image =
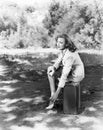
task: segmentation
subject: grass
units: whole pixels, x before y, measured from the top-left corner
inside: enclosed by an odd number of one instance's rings
[[[49,86],[46,73],[46,68],[53,63],[55,58],[56,58],[58,52],[51,50],[44,50],[46,49],[36,52],[25,50],[25,52],[21,50],[19,52],[21,51],[21,55],[16,53],[16,51],[8,53],[8,56],[6,52],[2,52],[1,58],[0,59],[0,63],[1,69],[3,68],[2,72],[0,76],[0,126],[2,130],[19,130],[23,129],[28,130],[35,130],[33,129],[40,130],[44,129],[46,130],[50,130],[54,129],[57,130],[59,129],[64,130],[71,129],[69,130],[75,129],[82,130],[95,130],[99,129],[102,130],[103,112],[102,108],[103,106],[103,76],[102,74],[103,70],[103,66],[99,65],[98,63],[95,65],[86,66],[85,70],[86,72],[86,76],[82,83],[81,84],[81,88],[84,89],[89,89],[91,93],[92,94],[82,94],[82,105],[86,107],[84,111],[79,115],[64,115],[61,107],[62,105],[62,101],[61,99],[58,103],[57,101],[56,109],[48,111],[44,110],[47,105],[49,100],[50,93]]]
[[[101,65],[103,64],[103,51],[91,50],[83,50],[78,53],[80,54],[82,61],[83,59],[83,61],[85,65],[85,66],[89,66],[94,65],[92,66]]]
[[[57,57],[56,55],[58,54],[58,50],[56,49],[51,48],[47,49],[37,48],[30,48],[28,49],[11,49],[13,50],[9,49],[2,49],[0,50],[0,54],[1,56],[6,55],[14,56],[15,58],[15,56],[18,57],[25,57],[29,55],[33,55],[31,56],[34,57],[39,58],[39,57],[43,58],[47,58],[51,60],[51,58],[55,60]],[[84,65],[87,66],[93,66],[91,65],[95,66],[98,65],[103,64],[103,51],[93,50],[82,50],[80,51],[79,52],[80,56],[83,61]]]

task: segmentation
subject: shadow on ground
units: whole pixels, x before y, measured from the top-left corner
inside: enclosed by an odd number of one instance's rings
[[[103,118],[103,66],[99,65],[100,66],[91,66],[86,68],[86,77],[81,84],[82,89],[87,89],[91,93],[83,93],[82,96],[82,105],[85,106],[85,110],[79,115],[67,115],[63,114],[62,107],[62,101],[61,99],[58,103],[57,101],[57,106],[58,107],[53,110],[46,111],[45,108],[46,107],[48,103],[48,99],[50,94],[49,90],[49,86],[46,74],[46,70],[47,66],[52,64],[48,62],[48,59],[36,59],[35,57],[30,59],[30,57],[25,59],[24,57],[20,59],[21,58],[16,58],[10,57],[10,59],[3,57],[0,61],[0,65],[3,71],[1,71],[0,78],[1,79],[0,86],[0,125],[1,129],[0,130],[19,130],[23,129],[28,130],[41,130],[43,129],[48,130],[52,130],[52,129],[56,130],[60,129],[67,130],[67,129],[74,130],[98,130],[96,129],[102,130],[103,126],[102,124]],[[49,60],[51,60],[50,58],[49,56]]]

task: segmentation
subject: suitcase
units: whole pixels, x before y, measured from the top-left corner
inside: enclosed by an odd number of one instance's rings
[[[75,86],[71,85],[67,85],[64,87],[63,94],[63,110],[64,114],[74,114],[72,115],[76,114],[79,114],[80,113],[81,105],[81,94],[80,85]]]

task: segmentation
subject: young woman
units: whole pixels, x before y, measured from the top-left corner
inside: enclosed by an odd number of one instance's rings
[[[78,53],[76,51],[77,49],[74,44],[71,40],[66,34],[61,34],[63,35],[58,35],[56,38],[56,43],[57,47],[60,51],[60,52],[59,56],[57,60],[54,64],[53,66],[48,67],[47,74],[48,74],[48,78],[50,85],[51,94],[49,106],[45,108],[48,109],[52,109],[54,105],[54,103],[56,100],[61,90],[61,88],[63,88],[67,82],[69,82],[73,85],[78,85],[83,79],[85,74],[84,73],[84,67],[83,63],[80,58]],[[62,70],[61,77],[60,75],[58,86],[56,91],[55,87],[55,74],[58,70],[59,66],[60,68],[62,65]]]

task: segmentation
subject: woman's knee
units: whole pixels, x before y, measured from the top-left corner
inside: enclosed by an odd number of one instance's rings
[[[54,79],[55,76],[53,75],[51,75],[47,73],[48,80],[49,79]]]

